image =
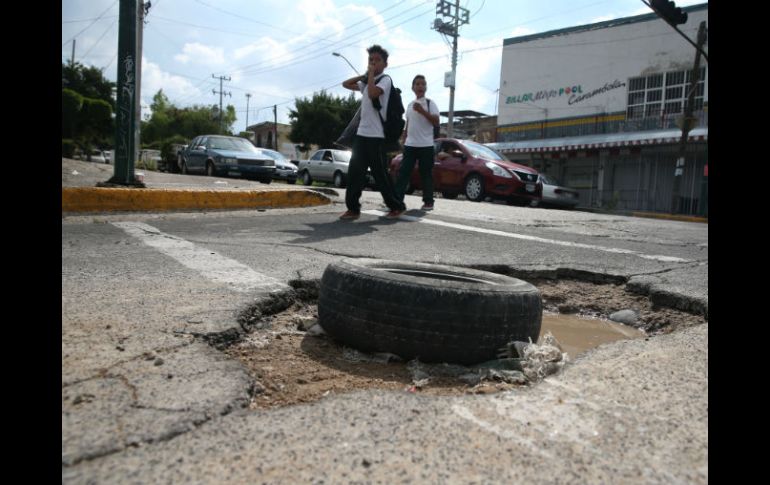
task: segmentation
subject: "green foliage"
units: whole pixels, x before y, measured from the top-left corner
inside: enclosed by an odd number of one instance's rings
[[[295,110],[289,110],[289,116],[291,123],[291,131],[289,137],[292,142],[302,144],[299,149],[304,152],[313,144],[323,147],[332,147],[354,115],[359,105],[353,94],[345,98],[328,95],[324,90],[319,93],[314,93],[312,99],[295,99]]]
[[[115,106],[115,99],[113,95],[113,90],[117,84],[105,79],[101,70],[95,67],[86,67],[76,61],[75,65],[62,63],[62,87],[77,92],[83,97],[102,100],[108,103],[114,112]]]
[[[173,145],[184,145],[188,144],[190,140],[180,135],[176,135],[163,140],[160,145],[161,155],[163,159],[169,162],[176,161],[177,157],[177,152]]]
[[[219,116],[219,106],[196,106],[185,108],[178,108],[172,105],[161,89],[154,97],[151,105],[152,115],[149,120],[142,122],[141,137],[143,144],[162,143],[173,136],[180,136],[188,140],[203,134],[232,134],[231,128],[236,120],[235,108],[231,105],[226,107],[223,114],[224,133],[220,133]]]
[[[83,96],[73,90],[67,89],[62,89],[62,135],[66,138],[70,139],[75,137],[78,124],[79,116],[83,103]]]
[[[77,144],[71,139],[66,139],[62,138],[62,157],[69,158],[73,158]]]

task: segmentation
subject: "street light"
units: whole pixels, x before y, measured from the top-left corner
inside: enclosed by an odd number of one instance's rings
[[[332,55],[335,56],[340,57],[345,60],[356,73],[360,75],[360,74],[347,59],[342,55],[336,52],[333,52]]]

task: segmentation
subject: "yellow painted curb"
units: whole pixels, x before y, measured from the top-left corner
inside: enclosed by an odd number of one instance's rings
[[[106,188],[62,187],[62,212],[142,211],[158,211],[188,209],[222,209],[306,207],[330,204],[331,200],[322,194],[311,190],[298,189],[292,190],[203,190],[120,188]]]
[[[643,212],[631,212],[632,216],[638,217],[660,219],[680,221],[687,222],[691,222],[708,223],[708,219],[703,217],[668,214],[651,213]]]

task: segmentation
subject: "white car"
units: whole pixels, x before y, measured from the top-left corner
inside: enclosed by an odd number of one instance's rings
[[[535,205],[546,206],[556,206],[566,208],[573,208],[579,204],[579,192],[574,189],[560,185],[556,179],[541,173],[540,178],[543,185],[541,201]]]
[[[91,162],[100,163],[109,163],[103,151],[97,149],[93,149],[90,153],[90,160]]]
[[[331,149],[319,149],[307,160],[299,160],[298,167],[298,176],[304,185],[311,185],[314,181],[331,182],[335,187],[342,188],[346,187],[349,163],[352,155],[352,151]],[[370,170],[367,170],[367,184],[372,187],[376,185]]]

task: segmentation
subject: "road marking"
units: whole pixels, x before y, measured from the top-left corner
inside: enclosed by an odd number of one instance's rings
[[[222,283],[239,292],[268,291],[280,291],[290,288],[286,284],[257,272],[242,263],[223,256],[185,240],[162,232],[155,227],[139,222],[113,222],[112,224],[120,228],[133,237],[171,257],[183,265],[202,274],[206,278],[218,283]]]
[[[611,253],[633,255],[641,258],[666,262],[672,262],[683,263],[690,262],[690,260],[675,257],[660,255],[650,255],[631,250],[564,241],[543,238],[534,236],[481,228],[437,220],[411,216],[401,215],[398,219],[429,224],[463,230],[468,231],[519,239],[535,242],[578,248],[602,251]],[[381,216],[387,213],[386,212],[374,210],[367,210],[362,212],[370,215]]]

